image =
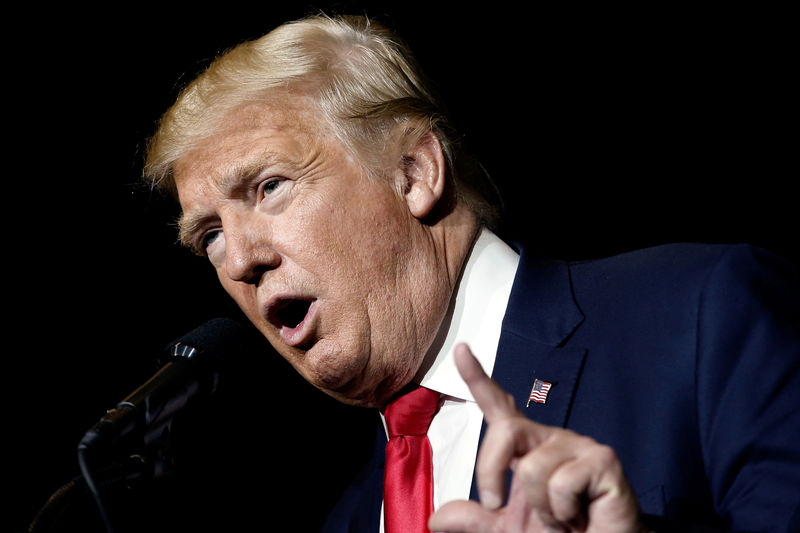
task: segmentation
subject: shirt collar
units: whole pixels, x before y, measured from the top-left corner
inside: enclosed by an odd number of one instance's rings
[[[455,365],[452,351],[457,344],[463,342],[468,344],[485,371],[491,375],[494,364],[503,319],[519,261],[519,255],[509,246],[485,227],[479,234],[465,266],[448,319],[450,324],[445,339],[434,360],[417,381],[423,386],[453,397],[465,400],[474,401],[465,382],[461,378]]]

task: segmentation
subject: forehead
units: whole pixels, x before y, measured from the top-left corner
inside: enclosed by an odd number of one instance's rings
[[[250,161],[267,157],[292,159],[300,156],[301,152],[311,144],[312,139],[329,138],[329,128],[326,122],[319,118],[319,114],[312,111],[311,105],[303,100],[286,101],[280,104],[261,102],[244,105],[226,114],[216,132],[197,143],[195,148],[177,160],[174,165],[175,183],[179,190],[200,176],[213,179],[219,179],[241,170],[240,166],[247,165]]]

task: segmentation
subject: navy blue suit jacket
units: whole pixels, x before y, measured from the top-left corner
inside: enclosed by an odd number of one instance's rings
[[[800,280],[796,267],[761,250],[741,245],[669,245],[633,252],[606,259],[571,263],[538,260],[523,253],[504,321],[493,378],[517,399],[518,408],[532,419],[545,424],[566,427],[614,448],[643,510],[656,529],[686,531],[702,525],[730,531],[800,531]],[[373,459],[330,515],[325,532],[377,532],[382,496],[384,431],[379,430]],[[552,383],[546,404],[527,402],[535,378]]]

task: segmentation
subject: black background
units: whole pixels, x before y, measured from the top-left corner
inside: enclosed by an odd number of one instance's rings
[[[321,7],[330,12],[365,12],[397,29],[417,52],[422,65],[436,81],[468,143],[500,185],[506,200],[505,237],[526,240],[549,255],[566,259],[593,257],[671,241],[751,242],[798,261],[796,201],[797,158],[796,56],[790,53],[785,13],[765,10],[660,6],[625,8],[515,8],[498,3],[470,8],[417,3],[351,2],[259,8],[230,2],[208,9],[190,6],[188,14],[145,3],[105,10],[28,9],[8,19],[5,70],[5,281],[6,332],[4,433],[7,489],[2,513],[10,528],[24,528],[51,493],[78,473],[74,445],[101,414],[154,373],[156,356],[166,343],[209,318],[237,313],[218,288],[211,268],[175,245],[175,206],[138,184],[145,141],[181,86],[222,50]],[[265,346],[260,357],[232,380],[225,398],[188,422],[181,441],[184,467],[176,478],[124,494],[115,508],[120,519],[145,532],[196,525],[227,528],[294,519],[298,531],[313,530],[335,487],[346,481],[371,437],[366,412],[339,406],[304,383]],[[285,428],[295,436],[277,436]]]

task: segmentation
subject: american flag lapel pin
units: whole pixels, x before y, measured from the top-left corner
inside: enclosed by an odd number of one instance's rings
[[[546,402],[549,391],[552,386],[552,383],[543,381],[537,378],[534,382],[526,407],[530,405],[531,401],[538,403],[545,404]]]

